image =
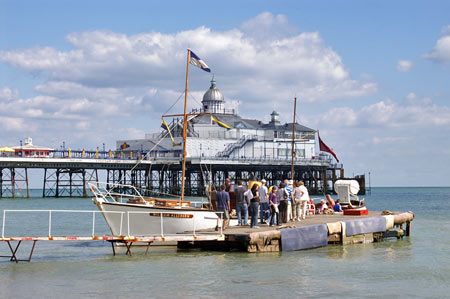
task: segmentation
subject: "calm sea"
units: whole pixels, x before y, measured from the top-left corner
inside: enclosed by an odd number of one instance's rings
[[[123,254],[113,257],[109,243],[88,243],[78,242],[68,243],[38,242],[31,263],[11,263],[8,259],[0,258],[0,298],[151,298],[156,297],[169,298],[184,297],[207,298],[296,298],[300,297],[317,298],[331,297],[352,298],[382,297],[401,298],[450,298],[450,188],[417,188],[373,188],[371,195],[365,196],[369,210],[413,211],[416,217],[412,224],[412,237],[379,243],[342,246],[331,246],[311,250],[291,252],[254,254],[231,252],[178,251],[170,247],[154,248],[147,256],[142,253],[130,257]],[[25,209],[81,209],[92,210],[96,208],[89,199],[35,199],[0,200],[0,210]],[[5,235],[20,234],[46,234],[48,215],[7,215]],[[58,230],[90,235],[92,214],[80,215],[52,215],[55,235]],[[107,229],[103,220],[99,216],[95,229],[99,234]],[[8,253],[7,244],[0,244],[0,256]]]

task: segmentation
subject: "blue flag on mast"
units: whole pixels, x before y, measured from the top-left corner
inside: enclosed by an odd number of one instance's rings
[[[190,53],[190,59],[189,63],[197,67],[198,67],[207,72],[208,72],[212,71],[210,69],[203,60],[200,59],[195,53],[190,50],[189,49]]]

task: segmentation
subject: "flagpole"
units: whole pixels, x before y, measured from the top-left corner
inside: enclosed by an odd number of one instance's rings
[[[183,157],[182,164],[182,173],[181,192],[180,201],[184,201],[185,182],[186,160],[186,152],[187,130],[187,103],[188,81],[189,70],[190,54],[190,49],[188,49],[187,62],[186,74],[185,91],[184,115],[183,118],[184,118],[183,129],[183,150],[182,159]]]
[[[292,145],[292,149],[291,153],[292,157],[291,170],[291,180],[294,181],[294,166],[295,148],[295,131],[296,113],[296,102],[297,100],[295,96],[294,101],[294,109],[293,124],[293,128]]]

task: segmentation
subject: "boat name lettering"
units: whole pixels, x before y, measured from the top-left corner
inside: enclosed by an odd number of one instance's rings
[[[193,215],[191,214],[186,214],[168,213],[163,213],[162,215],[163,217],[180,218],[193,218]],[[149,213],[150,216],[161,216],[161,213]]]

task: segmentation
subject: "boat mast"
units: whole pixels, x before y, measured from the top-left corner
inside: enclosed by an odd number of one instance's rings
[[[296,98],[295,96],[294,101],[293,126],[292,145],[291,156],[292,154],[291,171],[291,179],[293,182],[294,178],[294,167],[295,149],[295,131],[296,113]]]
[[[186,80],[185,85],[185,96],[183,122],[183,144],[182,165],[182,169],[181,188],[181,192],[180,201],[184,201],[185,181],[186,159],[186,151],[187,129],[187,103],[188,81],[189,70],[190,54],[190,49],[188,49],[187,58]]]

